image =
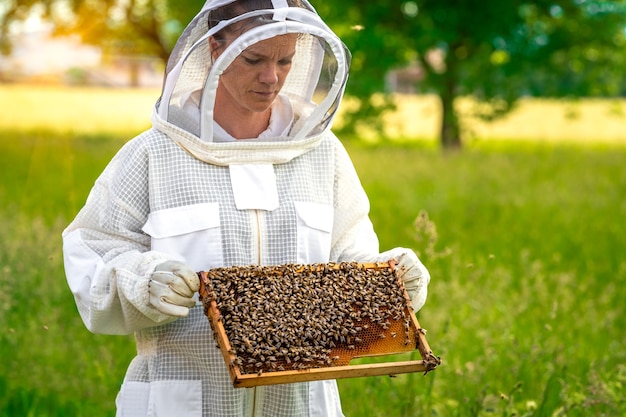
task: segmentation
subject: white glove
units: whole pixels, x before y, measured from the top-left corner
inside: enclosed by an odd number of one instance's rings
[[[379,257],[380,260],[387,261],[392,259],[397,262],[396,268],[398,277],[402,279],[407,292],[411,300],[412,306],[415,312],[422,308],[426,301],[428,287],[430,280],[430,275],[428,271],[418,258],[414,251],[404,248],[396,248],[383,253]]]
[[[150,304],[162,313],[167,315],[181,317],[186,317],[189,312],[189,308],[193,307],[196,303],[192,298],[195,292],[199,290],[200,286],[199,277],[190,267],[183,263],[178,261],[167,261],[158,265],[152,275],[149,282],[149,300]]]

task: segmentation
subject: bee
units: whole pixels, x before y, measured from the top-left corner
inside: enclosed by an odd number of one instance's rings
[[[243,341],[245,345],[248,349],[252,349],[252,345],[249,339],[245,337],[244,336]]]

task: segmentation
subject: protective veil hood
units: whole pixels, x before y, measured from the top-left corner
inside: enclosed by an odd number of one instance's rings
[[[169,59],[161,97],[157,103],[153,117],[153,127],[165,133],[196,158],[212,164],[223,165],[257,163],[284,163],[317,146],[325,133],[329,130],[343,94],[347,80],[350,57],[349,50],[322,20],[306,0],[298,1],[301,7],[290,6],[286,0],[267,0],[263,9],[249,11],[229,19],[209,22],[215,10],[235,2],[231,0],[208,0],[180,37]],[[277,101],[289,107],[286,113],[290,115],[287,127],[270,137],[232,141],[225,141],[220,136],[224,132],[214,123],[215,98],[219,77],[240,54],[253,44],[277,36],[291,33],[298,34],[295,55],[292,60],[290,69]],[[233,25],[245,28],[214,61],[211,55],[208,39]]]

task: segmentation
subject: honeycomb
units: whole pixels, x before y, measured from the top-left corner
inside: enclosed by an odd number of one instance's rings
[[[256,266],[217,268],[201,273],[201,299],[215,334],[225,334],[224,340],[218,337],[218,343],[229,366],[242,375],[261,375],[265,373],[346,366],[354,358],[412,351],[418,348],[420,331],[402,282],[396,275],[394,261],[365,264],[350,262],[302,265]]]

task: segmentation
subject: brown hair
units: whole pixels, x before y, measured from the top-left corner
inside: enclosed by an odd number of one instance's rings
[[[208,17],[208,25],[210,29],[215,26],[221,21],[230,19],[250,11],[268,9],[272,9],[273,5],[271,0],[236,0],[232,2],[209,12]],[[263,19],[250,18],[249,20],[244,20],[240,33],[244,32],[248,26],[256,26],[255,22],[259,22]],[[288,6],[305,8],[301,0],[287,0]],[[213,36],[220,41],[224,39],[224,31],[220,31]]]

